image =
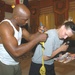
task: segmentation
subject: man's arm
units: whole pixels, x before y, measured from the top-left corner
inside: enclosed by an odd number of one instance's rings
[[[0,25],[0,36],[3,44],[8,53],[9,53],[13,56],[15,57],[19,57],[20,56],[28,51],[29,51],[37,44],[41,41],[45,41],[47,37],[47,35],[45,34],[41,34],[36,37],[36,38],[25,44],[19,45],[18,44],[18,43],[15,37],[14,36],[14,31],[12,27],[8,24],[5,23],[5,24]],[[27,37],[26,36],[26,40],[28,36],[29,38],[29,34],[26,33],[28,32],[25,33]],[[29,40],[29,39],[28,38],[28,40]]]
[[[39,32],[33,33],[35,34],[30,34],[24,27],[22,30],[23,34],[24,35],[22,35],[25,40],[30,41],[34,39],[36,39],[36,37],[37,37],[41,34]]]
[[[33,34],[30,34],[24,27],[22,30],[23,34],[23,38],[24,38],[28,41],[35,39],[37,36],[38,38],[38,35],[45,32],[46,30],[47,32],[47,28],[43,26],[44,27],[41,26],[39,27],[37,32]]]

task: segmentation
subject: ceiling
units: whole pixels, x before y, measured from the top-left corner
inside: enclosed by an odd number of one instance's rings
[[[11,5],[16,4],[16,0],[1,0],[4,1],[6,4]],[[27,1],[31,1],[33,0],[29,0]]]

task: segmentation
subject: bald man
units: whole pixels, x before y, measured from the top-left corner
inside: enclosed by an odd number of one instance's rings
[[[25,28],[21,28],[21,26],[25,25],[30,17],[30,12],[28,8],[24,5],[23,4],[20,4],[16,5],[16,6],[13,11],[13,14],[11,19],[7,19],[3,20],[0,24],[0,75],[21,75],[21,70],[19,64],[19,62],[17,60],[18,57],[29,51],[37,44],[41,41],[45,41],[47,37],[47,35],[45,34],[41,34],[38,32],[34,34],[33,35],[28,32]],[[21,43],[21,38],[25,38],[25,39],[30,42],[23,44],[21,44]]]

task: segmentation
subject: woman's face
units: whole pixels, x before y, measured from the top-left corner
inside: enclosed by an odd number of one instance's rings
[[[58,34],[60,39],[65,39],[72,36],[73,34],[72,30],[70,28],[66,29],[64,24],[63,27],[62,25]]]

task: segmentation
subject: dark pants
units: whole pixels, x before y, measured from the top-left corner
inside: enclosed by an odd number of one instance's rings
[[[41,64],[38,64],[31,62],[30,71],[29,70],[29,75],[40,75],[39,71],[41,66]],[[46,75],[55,75],[54,66],[54,64],[50,65],[45,65],[46,71]]]
[[[19,64],[17,65],[7,65],[3,64],[0,60],[0,75],[22,75],[21,72],[21,70]]]

